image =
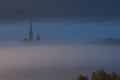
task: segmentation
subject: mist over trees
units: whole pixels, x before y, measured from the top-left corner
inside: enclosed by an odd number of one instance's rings
[[[91,80],[120,80],[120,75],[114,71],[112,73],[108,73],[103,69],[101,69],[95,72],[92,72],[90,79]],[[77,80],[89,80],[87,76],[79,75],[78,74]]]

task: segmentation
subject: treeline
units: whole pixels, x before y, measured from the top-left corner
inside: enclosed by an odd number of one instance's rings
[[[114,71],[115,72],[109,73],[108,73],[103,69],[101,69],[97,71],[92,73],[90,78],[92,78],[90,80],[120,80],[120,75]],[[88,77],[86,76],[84,76],[80,74],[79,76],[78,74],[77,80],[89,80]]]

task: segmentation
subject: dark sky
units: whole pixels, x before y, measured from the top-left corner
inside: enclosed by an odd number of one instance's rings
[[[61,18],[65,19],[74,18],[78,18],[78,19],[82,17],[91,20],[104,20],[119,19],[120,17],[120,1],[118,0],[0,0],[0,20],[2,21],[6,21],[10,20],[10,21],[15,19],[25,19],[32,16],[32,17],[36,19],[45,18]]]
[[[81,41],[87,41],[85,40],[92,41],[101,38],[109,37],[113,37],[118,38],[120,34],[119,29],[120,31],[120,4],[119,6],[120,2],[119,0],[0,0],[0,37],[0,41],[19,41],[23,39],[24,38],[28,37],[29,21],[28,19],[33,18],[34,20],[38,20],[38,22],[33,21],[33,26],[34,36],[35,38],[38,32],[41,36],[43,41],[47,43],[58,42],[63,42],[67,43],[69,40],[69,43],[77,43]],[[1,24],[2,23],[8,23],[6,24]],[[23,23],[20,22],[21,19]]]

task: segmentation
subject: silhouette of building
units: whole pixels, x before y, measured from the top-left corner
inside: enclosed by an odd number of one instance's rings
[[[29,38],[32,42],[33,41],[33,37],[32,26],[32,20],[30,23],[30,27]]]
[[[23,42],[33,42],[34,41],[33,36],[34,38],[33,34],[32,25],[32,21],[30,21],[29,31],[29,35],[28,33],[29,37],[24,39]],[[36,40],[38,43],[40,40],[40,35],[38,33]]]
[[[39,42],[40,40],[40,35],[38,33],[36,40],[37,41]]]
[[[30,21],[30,29],[29,34],[29,38],[26,38],[22,41],[27,42],[32,42],[33,40],[33,36],[32,25],[32,21]]]
[[[106,39],[101,39],[97,41],[98,44],[102,44],[113,45],[120,45],[120,38],[104,38]]]

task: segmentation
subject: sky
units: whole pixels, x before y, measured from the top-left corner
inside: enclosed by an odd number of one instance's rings
[[[82,43],[86,43],[95,41],[99,39],[110,38],[108,37],[116,38],[120,38],[120,0],[0,0],[0,73],[0,79],[7,80],[18,80],[20,79],[25,80],[25,75],[28,80],[36,80],[40,79],[43,80],[47,80],[46,78],[53,80],[64,80],[71,79],[71,77],[76,75],[80,73],[84,73],[89,75],[92,71],[97,70],[101,68],[104,68],[109,71],[115,70],[120,72],[119,58],[120,54],[119,46],[96,45],[80,44]],[[29,22],[32,18],[33,27],[34,39],[35,40],[38,33],[40,34],[41,40],[41,44],[48,44],[46,45],[17,45],[11,46],[15,43],[23,44],[21,42],[24,38],[28,38],[29,28]],[[8,44],[7,46],[3,46],[2,44]],[[13,76],[16,75],[17,77]]]
[[[0,0],[0,18],[1,22],[12,22],[18,20],[25,19],[31,17],[35,19],[54,18],[67,19],[71,18],[71,19],[75,18],[80,19],[82,16],[82,19],[86,18],[84,19],[91,21],[102,21],[115,20],[120,18],[120,13],[119,9],[120,5],[119,6],[120,1],[118,0]]]
[[[120,4],[119,6],[120,1],[118,0],[0,0],[0,30],[1,32],[0,37],[1,37],[0,41],[20,42],[23,38],[27,38],[28,36],[29,25],[29,21],[32,17],[33,23],[34,39],[39,32],[43,42],[44,43],[76,43],[93,41],[100,38],[111,37],[117,37],[118,39],[120,32],[119,34],[120,11],[119,12]]]
[[[103,22],[98,22],[100,23],[94,22],[90,22],[74,21],[58,20],[49,21],[50,20],[46,21],[33,21],[33,25],[34,41],[36,38],[38,33],[40,34],[41,38],[41,43],[44,44],[75,44],[86,43],[96,41],[99,39],[110,38],[108,37],[116,38],[120,38],[120,31],[119,33],[120,28],[119,25],[120,27],[119,21]],[[12,42],[23,43],[21,42],[24,38],[28,38],[29,28],[29,19],[28,21],[13,23],[5,24],[1,24],[0,27],[0,34],[1,40],[0,38],[1,43],[3,42],[7,43],[8,42]]]

